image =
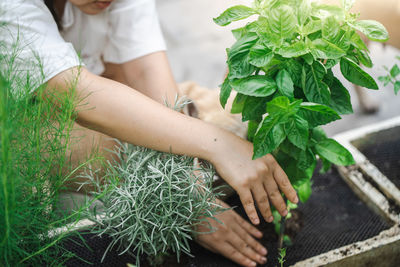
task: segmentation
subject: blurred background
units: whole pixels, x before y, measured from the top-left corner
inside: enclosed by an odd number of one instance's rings
[[[212,19],[220,14],[228,7],[239,4],[250,5],[252,1],[248,0],[156,0],[161,24],[168,48],[168,56],[177,82],[191,80],[196,82],[200,85],[214,90],[222,83],[226,70],[226,54],[225,49],[229,47],[235,42],[230,30],[244,25],[246,21],[234,23],[225,27],[221,27],[215,24]],[[350,92],[352,99],[354,114],[343,116],[343,120],[337,121],[326,126],[325,129],[330,136],[341,132],[388,119],[400,115],[400,94],[396,97],[394,93],[393,86],[389,85],[385,88],[381,82],[377,81],[380,87],[378,91],[363,89],[371,99],[379,104],[379,111],[373,114],[364,114],[359,106],[355,91],[352,86],[342,77],[337,68],[336,73]],[[382,75],[386,75],[383,65],[391,68],[395,63],[400,63],[395,57],[400,55],[400,50],[388,45],[384,46],[378,43],[373,43],[369,45],[374,68],[365,70],[376,79]],[[380,21],[388,28],[396,28],[400,24],[386,26],[384,21]]]

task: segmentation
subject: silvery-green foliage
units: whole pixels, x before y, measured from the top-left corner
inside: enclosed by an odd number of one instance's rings
[[[211,187],[215,171],[209,163],[196,164],[194,158],[161,152],[125,143],[119,143],[114,152],[115,160],[107,164],[104,176],[100,177],[94,172],[88,171],[83,175],[95,188],[92,193],[102,202],[103,206],[100,213],[93,207],[90,213],[90,219],[96,222],[96,226],[92,231],[100,235],[106,234],[113,239],[103,257],[104,259],[108,250],[114,247],[122,254],[129,253],[136,256],[136,264],[140,265],[140,255],[150,256],[153,260],[171,251],[177,255],[178,261],[181,252],[190,255],[189,242],[196,233],[196,225],[203,223],[209,218],[224,210],[221,206],[217,205],[214,200],[219,194]],[[176,101],[185,105],[187,101]]]

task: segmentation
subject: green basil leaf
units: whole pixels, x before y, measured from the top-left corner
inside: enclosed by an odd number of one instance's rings
[[[279,150],[282,151],[294,159],[296,159],[297,160],[300,156],[300,154],[302,150],[294,145],[287,139],[280,145]],[[284,125],[286,134],[288,133],[287,129],[290,128],[291,120]]]
[[[299,41],[289,46],[284,46],[278,49],[277,53],[280,55],[286,58],[300,57],[301,56],[306,54],[310,52],[310,51],[306,44],[302,41]]]
[[[280,96],[275,98],[269,102],[267,104],[267,112],[270,114],[277,114],[287,112],[290,106],[290,101],[288,98],[284,96]]]
[[[392,78],[391,77],[390,75],[386,76],[381,76],[377,79],[385,84],[383,85],[386,86],[390,83]]]
[[[273,151],[284,141],[286,137],[284,129],[282,124],[279,124],[279,117],[268,116],[263,122],[261,127],[258,130],[255,136],[253,146],[254,144],[254,150],[253,159],[256,159],[265,156]]]
[[[279,71],[276,77],[276,82],[278,89],[279,92],[283,95],[287,97],[292,98],[295,96],[293,95],[294,89],[294,85],[289,73],[284,69],[283,69]]]
[[[307,146],[308,142],[309,132],[309,127],[308,122],[299,116],[295,116],[294,119],[289,122],[290,123],[285,124],[285,129],[288,140],[294,145],[299,148],[303,150],[305,150]]]
[[[230,79],[226,78],[223,83],[220,87],[221,87],[220,94],[220,102],[223,108],[225,108],[225,106],[230,95],[232,90],[232,87],[230,85],[229,80]]]
[[[238,93],[235,98],[232,104],[231,113],[233,114],[237,114],[242,113],[247,96],[242,94]]]
[[[331,16],[327,18],[322,22],[322,36],[327,40],[334,40],[335,38],[338,34],[340,30],[340,25],[337,21],[334,16]]]
[[[330,71],[326,77],[325,80],[329,87],[331,93],[330,106],[340,114],[344,115],[345,114],[349,114],[353,113],[353,111],[349,92],[348,91],[343,85],[340,81],[340,80],[335,77],[334,76],[332,72]]]
[[[265,66],[269,64],[273,58],[274,54],[269,48],[264,45],[260,44],[257,44],[250,49],[249,58],[249,63],[253,65],[260,68]]]
[[[400,90],[400,81],[396,81],[394,85],[394,91],[396,95],[397,95]]]
[[[302,170],[306,170],[312,166],[316,160],[316,157],[310,148],[306,150],[302,150],[300,153],[297,164],[297,167]]]
[[[326,61],[325,67],[326,69],[330,69],[337,65],[340,61],[341,60],[336,60],[330,59]]]
[[[302,170],[297,167],[297,161],[291,158],[285,153],[281,151],[277,152],[279,153],[276,153],[275,158],[279,164],[285,172],[289,178],[290,181],[294,188],[298,189],[297,188],[306,182],[310,180],[314,172],[316,165],[316,161],[306,170]]]
[[[272,79],[262,75],[256,75],[241,79],[235,79],[230,83],[234,90],[244,95],[260,97],[265,97],[271,95],[276,91],[277,87],[276,82]]]
[[[302,80],[302,71],[303,67],[301,63],[298,61],[294,59],[290,59],[285,62],[285,68],[289,73],[291,78],[296,85],[300,85]]]
[[[228,57],[229,77],[230,79],[239,78],[243,78],[248,76],[252,74],[257,69],[252,65],[250,64],[249,60],[249,56],[250,50],[257,42],[258,38],[257,34],[252,32],[248,32],[248,33],[236,42],[228,51]]]
[[[315,148],[318,154],[319,154],[326,159],[331,162],[337,165],[344,166],[355,164],[354,158],[353,157],[349,151],[336,141],[332,139],[327,139],[316,144]]]
[[[299,4],[299,6],[297,10],[297,16],[298,24],[300,25],[304,25],[309,17],[310,17],[311,13],[312,10],[310,1],[308,0],[301,0]]]
[[[365,67],[372,68],[373,64],[371,59],[368,53],[368,51],[364,50],[359,50],[357,48],[355,52],[357,57],[361,64],[363,64]]]
[[[250,122],[249,120],[248,126],[248,130],[247,137],[250,142],[254,142],[254,137],[257,131],[258,127],[260,123],[259,121],[255,121],[251,120]]]
[[[359,50],[363,50],[368,51],[368,47],[367,46],[358,33],[354,31],[350,39],[350,43],[356,48]]]
[[[272,115],[282,115],[282,119],[287,118],[297,113],[300,107],[302,101],[300,100],[296,100],[291,103],[289,99],[287,97],[283,96],[278,96],[280,97],[276,97],[267,103],[267,112]]]
[[[347,80],[357,85],[368,88],[373,89],[379,89],[378,86],[373,78],[358,66],[355,62],[348,58],[342,58],[340,62],[340,68],[343,75]]]
[[[350,48],[351,43],[351,39],[355,31],[350,29],[346,30],[340,29],[340,31],[336,37],[337,38],[335,38],[329,41],[331,42],[344,51],[348,51]]]
[[[332,167],[332,163],[330,162],[326,159],[320,155],[319,156],[322,161],[322,168],[320,169],[320,173],[323,174],[327,173],[331,168]]]
[[[293,10],[290,6],[284,5],[279,6],[279,7],[271,9],[268,19],[269,24],[271,32],[277,35],[281,39],[285,39],[291,37],[295,30],[297,24],[295,16]]]
[[[307,54],[302,57],[304,60],[308,65],[312,65],[314,62],[315,61],[313,55],[310,53]]]
[[[308,35],[319,31],[322,30],[322,21],[320,20],[311,20],[310,22],[305,25],[302,29],[302,34],[304,35]]]
[[[324,125],[341,118],[336,111],[331,108],[327,106],[313,103],[309,103],[305,102],[301,104],[301,107],[299,111],[299,115],[304,118],[308,122],[311,127],[315,127],[320,125]]]
[[[353,24],[349,24],[350,26],[366,35],[370,40],[381,42],[385,42],[389,40],[389,35],[385,27],[380,23],[376,21],[372,20],[359,20],[361,21],[357,21]]]
[[[342,57],[347,54],[342,49],[326,40],[322,39],[317,39],[312,42],[312,44],[313,48],[311,48],[311,52],[315,58],[324,59],[338,59]]]
[[[399,69],[398,65],[395,65],[391,68],[390,73],[391,77],[396,78],[400,73],[400,67]]]
[[[261,120],[263,115],[265,114],[268,98],[264,98],[248,96],[245,101],[244,107],[242,111],[242,121],[254,120],[256,121]]]
[[[302,203],[304,203],[310,198],[312,191],[312,185],[310,179],[299,186],[297,188],[299,199]]]
[[[340,22],[344,21],[346,16],[344,11],[341,7],[337,6],[329,5],[325,4],[313,3],[314,10],[313,11],[313,16],[314,16],[323,20],[324,19],[330,16],[333,16]]]
[[[231,31],[236,40],[238,40],[242,38],[250,32],[257,32],[257,21],[256,21],[249,23],[245,26],[240,28],[234,29]]]
[[[355,0],[342,0],[341,3],[342,1],[342,5],[345,10],[348,11],[354,6]]]
[[[303,66],[302,85],[304,93],[308,101],[323,104],[328,104],[330,101],[330,93],[328,87],[322,80],[326,73],[326,68],[318,61],[316,61],[310,66],[306,64]]]
[[[328,139],[328,138],[325,132],[322,128],[322,127],[317,126],[319,127],[316,127],[312,129],[312,133],[311,138],[318,142]]]
[[[231,23],[232,22],[247,18],[248,17],[257,13],[252,8],[242,5],[238,5],[227,9],[221,15],[216,18],[213,19],[215,23],[221,26],[225,26]]]

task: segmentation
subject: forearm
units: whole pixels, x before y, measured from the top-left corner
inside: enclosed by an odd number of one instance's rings
[[[231,134],[218,128],[176,112],[162,105],[125,85],[92,74],[83,69],[80,74],[76,89],[79,96],[84,99],[84,106],[77,111],[77,120],[80,124],[121,140],[134,144],[161,151],[198,157],[211,161],[213,152],[224,145],[220,142],[227,139],[236,138]],[[68,89],[66,81],[71,79],[74,75],[70,70],[54,77],[49,83],[49,88],[56,87],[59,92]]]

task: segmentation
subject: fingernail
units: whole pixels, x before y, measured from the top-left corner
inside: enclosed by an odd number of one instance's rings
[[[267,260],[265,257],[261,257],[262,262],[265,263]]]
[[[282,216],[284,216],[285,217],[288,213],[287,209],[286,211],[285,209],[282,214]]]
[[[257,265],[256,262],[251,262],[251,264],[250,265],[255,267]]]
[[[294,200],[294,202],[296,205],[299,201],[297,194]]]
[[[260,222],[258,218],[253,218],[253,223],[255,224],[259,224]]]
[[[270,216],[267,221],[268,222],[270,223],[273,222],[274,218],[273,216]]]
[[[262,248],[261,251],[262,254],[265,255],[267,254],[267,250],[264,248]]]

